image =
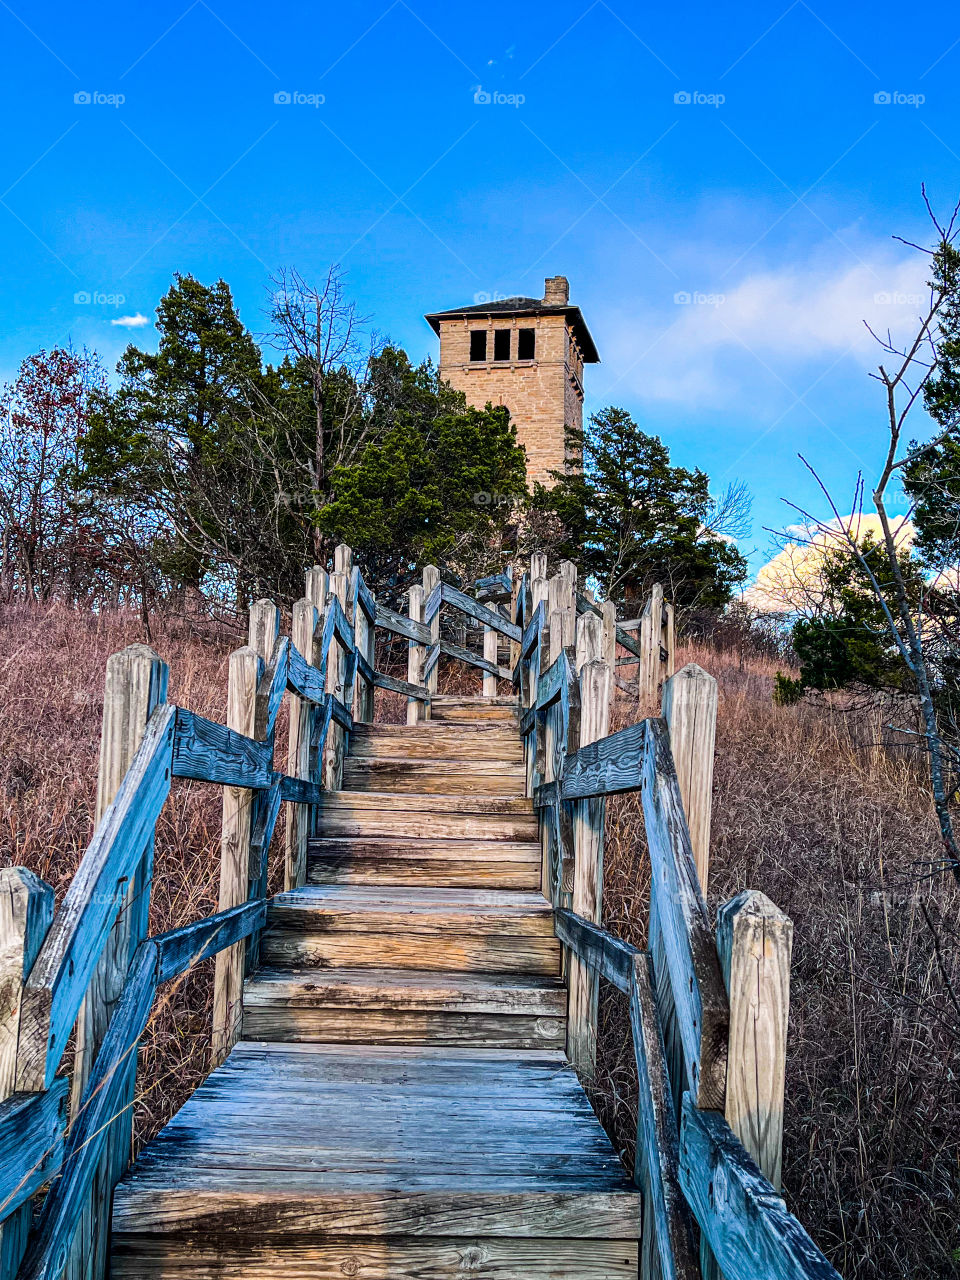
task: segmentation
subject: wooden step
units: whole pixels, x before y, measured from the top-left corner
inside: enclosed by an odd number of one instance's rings
[[[115,1280],[344,1280],[460,1280],[466,1274],[501,1280],[636,1280],[641,1203],[562,1054],[553,1052],[240,1043],[141,1154],[114,1194],[111,1273]]]
[[[398,756],[391,758],[347,758],[344,762],[342,786],[346,790],[365,792],[414,792],[419,794],[524,796],[526,781],[526,772],[521,761],[508,765],[500,760],[476,760],[465,754],[457,755],[453,753],[448,759],[408,759]]]
[[[515,698],[487,697],[463,697],[451,695],[437,695],[431,699],[430,718],[435,721],[493,721],[517,724],[519,701]]]
[[[323,838],[311,840],[308,846],[308,882],[314,884],[341,884],[420,885],[426,887],[468,887],[536,890],[541,881],[539,844],[535,841],[428,839],[415,836],[395,837]]]
[[[523,760],[522,744],[515,727],[494,722],[452,723],[445,721],[424,721],[414,726],[356,724],[350,736],[350,758],[402,757],[409,759],[444,759],[448,757],[464,757],[474,760],[501,760],[505,762],[518,762]]]
[[[538,838],[537,820],[529,798],[489,796],[478,797],[335,791],[323,794],[316,806],[319,836],[405,836],[415,834],[429,838],[533,840]]]
[[[316,971],[265,969],[258,970],[244,985],[243,1034],[247,1040],[388,1044],[476,1045],[492,1048],[563,1049],[565,1039],[566,992],[560,978],[450,973],[405,969],[335,969]]]
[[[273,898],[268,905],[267,925],[261,941],[261,962],[268,966],[375,967],[497,973],[558,974],[560,950],[554,934],[552,908],[540,894],[505,891],[358,886],[308,886]]]

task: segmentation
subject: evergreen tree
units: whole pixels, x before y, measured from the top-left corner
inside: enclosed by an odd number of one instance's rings
[[[735,546],[710,531],[710,519],[716,508],[705,472],[671,466],[668,449],[659,438],[645,433],[624,409],[610,407],[591,417],[588,430],[568,433],[567,453],[582,460],[582,468],[553,473],[554,488],[536,485],[532,502],[531,541],[581,564],[586,575],[597,578],[608,597],[625,603],[628,613],[639,608],[653,583],[661,581],[678,607],[716,607],[725,604],[746,575],[746,563]]]

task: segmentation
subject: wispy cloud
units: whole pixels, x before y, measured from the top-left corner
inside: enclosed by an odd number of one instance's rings
[[[111,325],[129,328],[140,328],[151,324],[149,318],[139,313],[132,315],[127,315],[121,316],[111,319]]]

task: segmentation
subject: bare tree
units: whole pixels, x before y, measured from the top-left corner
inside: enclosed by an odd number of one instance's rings
[[[315,416],[315,443],[309,463],[317,507],[322,505],[328,490],[328,478],[333,467],[354,462],[365,442],[370,423],[361,411],[361,401],[370,359],[379,346],[378,339],[368,333],[367,320],[346,296],[344,271],[334,263],[318,286],[308,282],[296,269],[282,269],[271,281],[274,291],[272,318],[274,326],[273,345],[309,373]],[[339,402],[335,413],[330,412],[331,394],[338,391],[347,395],[347,403]],[[314,555],[319,560],[324,550],[321,532],[314,530]],[[337,379],[341,371],[348,376]]]
[[[939,720],[936,695],[937,673],[929,646],[929,599],[936,585],[928,582],[918,603],[904,576],[900,531],[913,512],[898,518],[889,512],[891,482],[925,459],[958,431],[960,412],[938,418],[939,431],[926,443],[904,445],[908,419],[913,423],[913,411],[924,403],[924,392],[942,365],[942,317],[946,308],[955,302],[952,283],[941,274],[931,284],[928,302],[910,341],[898,343],[889,331],[881,336],[870,330],[889,360],[880,363],[873,377],[883,389],[886,446],[884,463],[870,493],[880,525],[882,550],[889,583],[882,586],[849,520],[843,519],[827,489],[809,462],[803,457],[830,506],[835,520],[825,523],[792,503],[787,503],[855,558],[881,607],[891,637],[915,685],[921,713],[932,795],[944,851],[944,864],[960,882],[960,855],[949,802],[946,765],[955,752],[944,738]],[[945,225],[938,220],[927,201],[927,209],[937,234],[932,248],[911,245],[935,259],[951,252],[960,229],[957,225],[960,204]],[[862,475],[857,482],[854,510],[861,510],[866,489]]]

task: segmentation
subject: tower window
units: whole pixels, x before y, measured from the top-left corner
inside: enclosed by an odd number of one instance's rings
[[[535,330],[531,328],[520,328],[518,333],[517,360],[533,360],[535,357]]]
[[[486,330],[473,330],[470,334],[470,362],[477,362],[485,361],[487,358],[487,334]]]
[[[510,346],[511,330],[504,328],[494,330],[494,361],[506,361],[510,359]]]

